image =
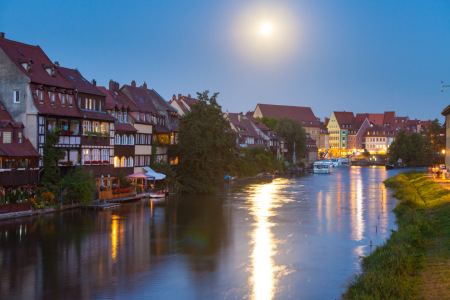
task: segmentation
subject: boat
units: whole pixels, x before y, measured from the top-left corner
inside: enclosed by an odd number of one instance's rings
[[[268,174],[267,177],[269,179],[274,179],[275,177],[275,175],[273,174]]]
[[[151,193],[150,192],[149,197],[154,198],[162,198],[166,196],[166,194],[164,193]]]
[[[386,170],[390,170],[395,169],[395,166],[393,165],[386,164],[385,167]]]
[[[332,162],[319,161],[314,163],[314,168],[313,170],[315,174],[330,174],[334,171],[333,170],[334,167]]]

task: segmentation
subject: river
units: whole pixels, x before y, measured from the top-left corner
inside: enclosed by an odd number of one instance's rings
[[[368,253],[385,240],[396,226],[393,211],[396,201],[380,181],[396,174],[398,170],[387,171],[380,167],[340,167],[331,174],[280,177],[269,183],[233,182],[225,185],[221,192],[214,195],[191,195],[173,196],[160,206],[146,200],[122,205],[118,209],[107,211],[72,210],[54,214],[0,221],[0,299],[232,299],[338,299],[349,278],[359,270],[359,257]]]

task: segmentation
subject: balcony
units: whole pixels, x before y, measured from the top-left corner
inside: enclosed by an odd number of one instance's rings
[[[14,169],[2,169],[0,172],[0,186],[6,186],[34,184],[38,184],[38,169],[20,169],[22,170]]]

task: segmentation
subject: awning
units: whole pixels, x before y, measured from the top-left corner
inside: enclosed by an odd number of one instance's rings
[[[135,179],[141,178],[146,179],[156,179],[155,177],[149,174],[146,174],[139,172],[137,173],[136,173],[129,175],[125,176],[128,178]]]
[[[155,176],[153,177],[157,180],[161,180],[167,177],[166,176],[166,175],[159,173],[156,172],[149,167],[143,167],[143,169],[147,171],[147,174],[145,175],[151,176]]]

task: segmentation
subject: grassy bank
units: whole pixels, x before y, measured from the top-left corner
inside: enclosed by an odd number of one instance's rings
[[[450,192],[441,186],[426,178],[423,173],[411,171],[402,173],[385,181],[385,185],[394,189],[394,195],[399,201],[394,210],[398,225],[398,231],[393,231],[389,239],[361,261],[362,273],[352,280],[343,295],[343,299],[431,299],[428,289],[436,289],[435,285],[441,285],[444,292],[450,293],[447,280],[447,286],[442,279],[429,280],[430,274],[434,274],[440,268],[441,277],[448,275],[448,260],[450,256],[450,239],[446,238],[450,235]]]

